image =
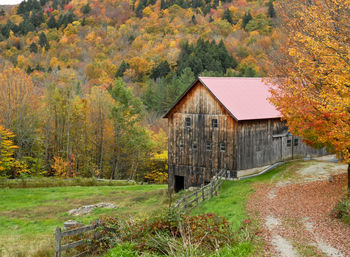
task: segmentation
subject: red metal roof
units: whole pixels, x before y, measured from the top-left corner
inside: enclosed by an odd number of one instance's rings
[[[237,120],[254,120],[258,119],[281,118],[282,116],[271,103],[267,100],[271,95],[266,84],[262,80],[262,78],[253,78],[231,77],[199,77],[199,79]]]

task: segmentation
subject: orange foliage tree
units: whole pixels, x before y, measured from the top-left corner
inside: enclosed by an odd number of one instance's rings
[[[349,175],[348,184],[350,190],[350,50],[350,34],[348,21],[350,16],[350,0],[316,0],[312,1],[292,0],[281,0],[276,5],[282,23],[282,27],[287,35],[285,42],[282,42],[280,49],[273,55],[270,72],[271,80],[276,86],[272,91],[273,95],[271,100],[281,112],[285,118],[291,131],[295,134],[300,136],[308,143],[314,145],[324,145],[341,156],[343,160],[349,164],[348,171]]]

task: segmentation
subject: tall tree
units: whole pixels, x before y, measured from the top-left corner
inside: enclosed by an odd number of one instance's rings
[[[90,140],[92,141],[94,156],[94,162],[98,168],[99,173],[98,175],[102,178],[104,175],[106,160],[105,156],[107,155],[107,141],[108,143],[107,132],[108,127],[110,124],[110,113],[114,102],[111,96],[104,87],[94,87],[89,95],[88,99],[89,111],[88,122],[91,127],[91,131],[92,135]]]
[[[20,69],[18,68],[5,68],[0,74],[0,124],[2,124],[16,134],[15,141],[19,147],[17,154],[20,158],[26,155],[33,155],[33,147],[35,143],[36,128],[34,110],[36,109],[38,97],[35,93],[35,89],[31,80],[30,76]]]
[[[300,0],[282,0],[275,3],[287,36],[286,42],[282,42],[281,47],[269,58],[273,61],[270,71],[271,81],[276,84],[276,88],[272,90],[273,96],[272,101],[286,118],[290,130],[295,134],[300,136],[307,142],[314,145],[325,145],[339,154],[349,164],[348,173],[348,182],[350,190],[350,49],[349,45],[350,37],[348,19],[350,15],[350,0],[344,0],[304,1]]]
[[[114,154],[112,162],[113,168],[111,175],[111,179],[115,179],[117,176],[122,177],[122,157],[123,143],[126,143],[125,137],[129,135],[133,130],[142,117],[142,104],[141,100],[133,95],[131,89],[128,89],[122,79],[116,79],[114,84],[110,91],[111,96],[116,101],[112,109],[112,118],[114,125]]]
[[[231,24],[233,24],[233,20],[231,11],[229,9],[225,9],[222,19],[228,20],[227,21]]]

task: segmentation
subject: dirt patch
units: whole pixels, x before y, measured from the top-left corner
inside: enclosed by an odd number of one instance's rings
[[[280,256],[285,257],[291,257],[298,256],[298,254],[296,250],[294,249],[292,244],[287,240],[279,235],[274,235],[272,239],[272,243],[275,247],[277,251],[278,253],[279,251]]]

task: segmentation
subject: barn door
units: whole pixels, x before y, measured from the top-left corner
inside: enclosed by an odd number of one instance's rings
[[[283,159],[287,159],[291,157],[292,157],[292,150],[293,152],[292,146],[293,148],[292,141],[292,136],[284,136],[286,137],[282,137],[282,155]]]

